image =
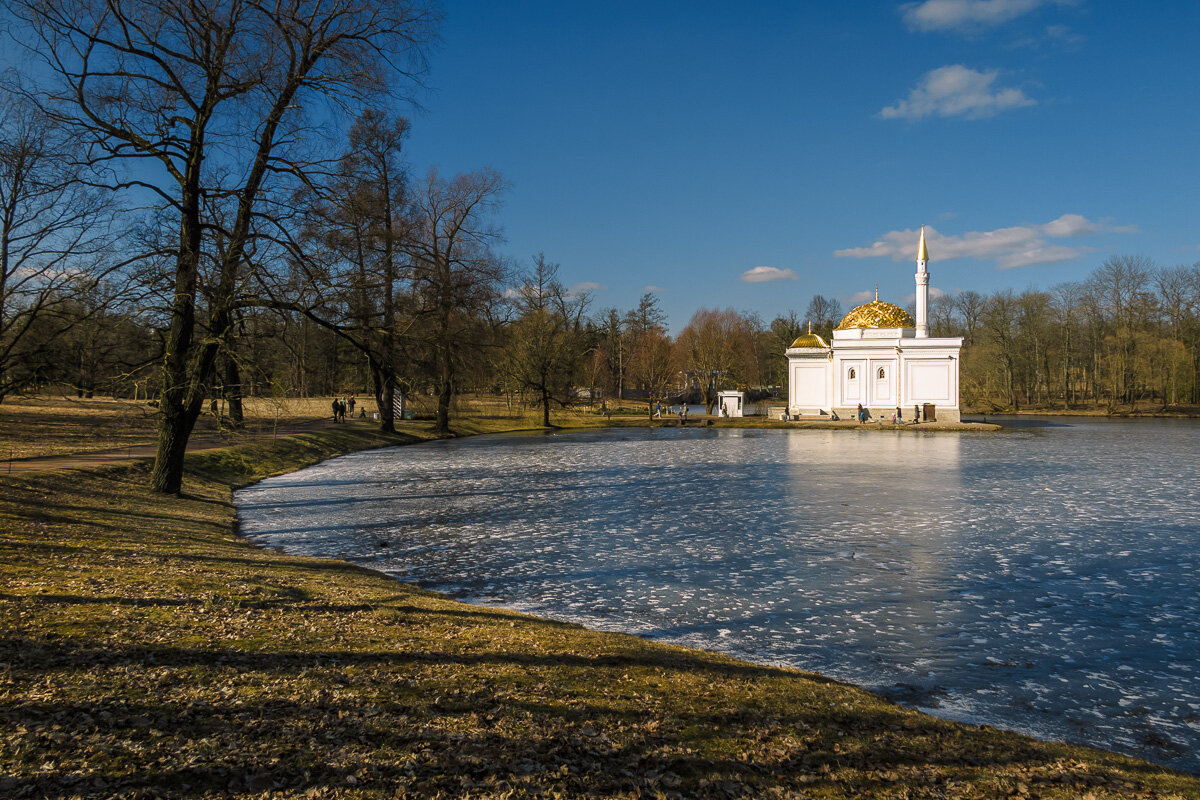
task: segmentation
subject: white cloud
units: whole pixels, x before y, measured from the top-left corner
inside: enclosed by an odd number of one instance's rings
[[[947,296],[946,292],[934,286],[928,286],[928,297],[930,300],[934,300],[940,297]],[[916,296],[915,292],[905,296],[902,301],[905,304],[915,303]]]
[[[1041,226],[1041,230],[1047,235],[1057,237],[1070,237],[1093,234],[1099,231],[1099,227],[1082,216],[1075,214],[1065,214],[1059,218]]]
[[[643,287],[643,291],[648,292],[662,292],[667,290],[663,287],[654,285],[648,285]]]
[[[971,258],[995,261],[998,268],[1007,269],[1038,264],[1057,263],[1073,259],[1093,251],[1090,247],[1047,243],[1046,238],[1073,238],[1108,233],[1136,233],[1136,226],[1114,226],[1106,220],[1092,221],[1078,214],[1065,214],[1045,224],[1015,226],[988,231],[969,232],[959,235],[943,235],[930,225],[924,228],[931,259],[940,261],[961,258]],[[854,258],[888,257],[897,262],[915,260],[919,231],[911,229],[889,231],[869,246],[836,250],[834,256]]]
[[[1000,73],[996,70],[976,71],[962,65],[949,65],[932,70],[923,77],[916,88],[912,89],[907,98],[898,100],[894,105],[883,108],[877,115],[884,120],[900,118],[914,120],[933,115],[944,117],[964,116],[969,119],[979,119],[993,116],[1003,111],[1036,104],[1037,101],[1027,96],[1021,89],[992,87]]]
[[[904,21],[911,30],[924,32],[939,31],[970,32],[998,26],[1031,12],[1046,4],[1071,5],[1075,0],[925,0],[924,2],[912,3],[902,7]]]
[[[607,287],[596,282],[590,281],[585,281],[574,284],[567,288],[566,293],[568,297],[577,297],[583,294],[599,291],[605,291]]]
[[[567,297],[577,297],[585,293],[606,290],[608,287],[598,283],[590,281],[586,281],[571,285],[564,290]],[[508,288],[504,291],[503,296],[508,299],[516,299],[525,296],[527,292],[532,293],[537,292],[533,286],[526,284],[521,286]]]
[[[740,277],[742,281],[751,282],[764,282],[786,280],[795,280],[799,277],[793,269],[780,269],[775,267],[765,266],[758,266],[744,272]]]
[[[860,291],[850,296],[849,302],[856,305],[868,302],[875,299],[875,293],[872,291]]]
[[[1057,263],[1072,260],[1090,252],[1094,252],[1094,248],[1086,247],[1070,247],[1062,245],[1047,245],[1036,243],[1031,246],[1001,255],[996,259],[997,267],[1001,269],[1007,269],[1040,264]]]
[[[1071,29],[1064,25],[1050,25],[1045,28],[1045,39],[1058,41],[1068,45],[1077,45],[1084,41],[1085,37],[1072,31]]]

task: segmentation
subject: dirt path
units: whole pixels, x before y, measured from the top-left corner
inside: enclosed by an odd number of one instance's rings
[[[154,458],[158,444],[149,440],[143,443],[107,450],[13,459],[0,462],[0,475],[20,475],[51,471],[89,468]],[[323,429],[336,425],[330,417],[301,423],[282,424],[275,432],[267,431],[226,436],[207,434],[192,437],[188,442],[187,451],[194,452],[221,448],[235,444],[258,440],[270,439],[278,435],[285,435]],[[372,424],[363,420],[351,421],[343,424],[357,425]]]

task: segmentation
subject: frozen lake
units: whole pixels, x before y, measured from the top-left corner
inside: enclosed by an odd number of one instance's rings
[[[824,673],[938,715],[1122,751],[1195,772],[1200,766],[1200,421],[1049,419],[1013,421],[1004,434],[672,429],[478,437],[355,454],[245,488],[236,497],[245,534],[261,545],[290,552],[347,559],[461,598]]]

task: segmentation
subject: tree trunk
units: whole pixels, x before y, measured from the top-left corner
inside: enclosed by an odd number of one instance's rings
[[[185,451],[189,437],[199,413],[202,403],[198,400],[185,407],[182,403],[164,404],[160,407],[158,427],[158,447],[155,461],[150,480],[150,485],[153,490],[158,492],[177,495],[181,492]]]
[[[225,360],[225,379],[223,388],[228,406],[229,415],[232,426],[239,429],[244,427],[244,415],[243,394],[239,368],[236,361],[228,356]]]
[[[395,413],[394,409],[395,385],[393,377],[385,372],[381,367],[372,363],[371,370],[374,391],[379,411],[381,432],[388,433],[395,433]]]
[[[440,383],[439,389],[438,402],[435,425],[435,432],[441,434],[446,434],[450,432],[448,421],[449,419],[449,409],[453,391],[452,383],[450,377],[445,377]]]
[[[541,402],[543,413],[543,427],[551,427],[550,418],[550,395],[544,384],[541,390]]]
[[[201,244],[198,179],[198,157],[190,167],[196,174],[185,192],[180,231],[181,250],[176,259],[176,278],[162,365],[162,387],[159,398],[158,449],[150,480],[151,490],[178,495],[182,486],[183,459],[187,441],[200,409],[202,393],[197,391],[195,399],[189,398],[189,377],[188,362],[195,330],[195,299],[197,290]],[[208,376],[202,375],[198,379],[202,381]]]

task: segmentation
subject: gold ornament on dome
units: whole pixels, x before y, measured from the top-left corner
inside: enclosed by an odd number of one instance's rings
[[[819,348],[828,349],[829,346],[819,335],[809,332],[798,337],[790,346],[790,348]]]
[[[859,328],[911,328],[916,326],[912,317],[903,309],[893,304],[876,299],[872,301],[854,308],[846,315],[836,329],[843,330]]]

